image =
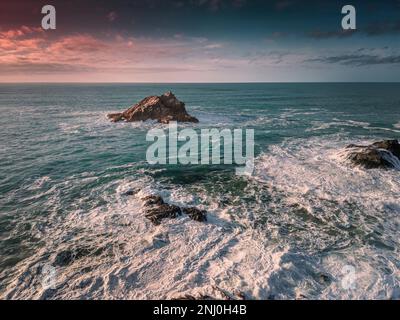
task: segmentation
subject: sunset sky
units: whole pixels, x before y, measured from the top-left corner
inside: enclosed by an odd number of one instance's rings
[[[273,82],[332,81],[400,81],[400,0],[380,1],[373,0],[353,1],[273,0],[269,1],[233,0],[143,0],[139,1],[73,0],[1,0],[0,5],[0,82],[236,82],[259,81]],[[357,12],[357,32],[343,32],[341,25],[341,7],[347,4],[355,5]],[[57,11],[57,30],[45,30],[41,29],[41,7],[47,4],[54,5]]]

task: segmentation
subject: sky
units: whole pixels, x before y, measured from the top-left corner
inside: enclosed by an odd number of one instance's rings
[[[400,0],[379,1],[375,0],[218,0],[90,0],[1,0],[0,5],[0,82],[342,82],[365,81],[371,82],[400,81]],[[356,30],[351,32],[342,30],[342,7],[349,4],[356,8]],[[41,8],[48,3],[56,8],[56,30],[44,30],[41,26],[42,17]]]

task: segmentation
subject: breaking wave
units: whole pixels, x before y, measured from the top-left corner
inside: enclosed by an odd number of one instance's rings
[[[99,176],[89,173],[70,177],[46,192],[48,204],[55,208],[47,218],[48,224],[37,230],[44,241],[36,253],[7,272],[7,277],[13,279],[1,290],[4,298],[77,299],[139,299],[174,298],[184,295],[208,295],[217,288],[231,295],[239,292],[247,298],[268,299],[298,298],[399,298],[398,239],[400,176],[398,171],[365,170],[348,166],[343,155],[347,141],[337,136],[304,140],[294,139],[272,147],[257,158],[255,171],[252,178],[238,178],[231,172],[215,172],[216,180],[206,185],[200,182],[177,186],[168,179],[168,170],[161,169],[157,171],[135,170],[135,165],[110,168]],[[144,218],[141,197],[154,193],[160,194],[169,202],[181,205],[195,205],[208,210],[209,219],[205,224],[194,222],[185,217],[165,221],[162,225],[154,226]],[[63,205],[61,194],[79,187],[90,191],[67,210]],[[42,288],[43,271],[48,264],[56,268],[56,281],[53,288]],[[349,290],[342,288],[348,266],[353,268],[357,286]],[[38,192],[49,180],[45,177],[31,182]],[[116,172],[126,172],[134,174],[133,178],[121,178]],[[56,214],[60,209],[69,212],[61,218]],[[232,187],[231,191],[226,188],[226,178]],[[127,191],[133,192],[135,196],[126,196]]]

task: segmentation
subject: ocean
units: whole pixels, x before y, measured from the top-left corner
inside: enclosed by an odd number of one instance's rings
[[[369,170],[351,166],[343,156],[344,148],[351,143],[363,144],[381,140],[400,138],[400,83],[294,83],[288,84],[251,83],[247,84],[0,84],[0,299],[169,299],[189,295],[240,294],[248,299],[400,299],[400,170]],[[146,133],[153,127],[167,127],[153,122],[137,123],[112,123],[105,117],[108,112],[122,111],[148,95],[159,95],[170,90],[185,103],[189,113],[201,121],[197,124],[179,124],[180,128],[232,128],[255,129],[255,168],[252,176],[237,176],[233,165],[151,165],[146,162]],[[157,227],[144,217],[141,197],[152,193],[160,194],[171,204],[196,206],[207,211],[209,220],[205,223],[193,221],[185,216],[165,220]]]

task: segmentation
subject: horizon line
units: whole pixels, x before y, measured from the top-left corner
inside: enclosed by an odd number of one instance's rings
[[[383,83],[381,84],[390,83],[394,84],[396,83],[400,83],[400,81],[275,81],[245,81],[241,82],[239,81],[225,82],[221,81],[213,82],[207,82],[203,81],[199,82],[150,82],[117,82],[119,81],[114,82],[94,81],[96,82],[84,81],[57,81],[53,82],[43,81],[23,81],[19,82],[15,81],[6,82],[0,81],[0,85],[3,84],[304,84],[317,84],[321,83],[332,84],[360,83],[367,83],[374,84]]]

